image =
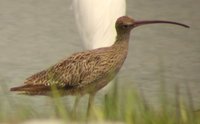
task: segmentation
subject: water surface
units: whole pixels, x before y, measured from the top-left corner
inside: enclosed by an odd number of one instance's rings
[[[189,30],[181,27],[170,25],[152,25],[140,27],[132,32],[128,57],[119,75],[118,76],[120,88],[129,88],[134,87],[143,91],[145,97],[152,103],[157,102],[161,88],[161,82],[165,82],[167,93],[173,97],[175,85],[180,85],[180,93],[183,97],[188,95],[185,84],[188,83],[193,95],[193,101],[196,108],[200,108],[200,41],[199,10],[200,1],[182,0],[158,0],[149,2],[148,0],[127,0],[128,14],[136,19],[161,19],[181,22],[192,26]],[[24,104],[29,104],[37,108],[43,107],[47,98],[41,97],[28,97],[15,95],[9,92],[10,87],[22,84],[25,78],[43,69],[47,68],[51,65],[75,52],[83,50],[80,38],[77,31],[71,7],[71,0],[44,0],[40,1],[32,0],[19,0],[15,1],[11,0],[0,0],[0,79],[1,83],[0,92],[0,100],[3,106],[7,104],[5,96],[12,96],[12,101],[22,105],[21,99],[27,99],[31,103],[22,103]],[[101,101],[101,96],[100,94],[97,101]],[[104,90],[101,94],[105,94]]]

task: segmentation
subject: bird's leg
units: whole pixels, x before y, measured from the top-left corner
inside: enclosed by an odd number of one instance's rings
[[[73,108],[72,113],[72,118],[75,119],[76,119],[77,110],[78,104],[80,100],[80,96],[76,96]]]
[[[93,109],[94,98],[96,93],[95,91],[95,93],[91,93],[89,96],[88,106],[87,111],[87,118],[90,118],[91,117],[91,113]]]

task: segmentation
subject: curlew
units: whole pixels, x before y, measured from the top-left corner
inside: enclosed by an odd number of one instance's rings
[[[91,105],[93,104],[95,93],[109,83],[116,75],[119,71],[125,60],[127,56],[128,50],[128,46],[130,35],[131,30],[136,27],[147,24],[160,23],[165,23],[177,25],[189,28],[189,26],[177,22],[157,20],[149,21],[137,21],[127,16],[123,16],[118,18],[115,25],[117,34],[116,39],[113,45],[109,47],[104,47],[96,49],[90,50],[85,51],[72,54],[70,57],[63,60],[52,66],[47,69],[37,73],[26,79],[24,86],[15,87],[10,89],[12,91],[17,91],[24,94],[29,95],[43,95],[52,96],[52,86],[56,87],[62,96],[67,95],[72,95],[81,96],[85,94],[89,94],[88,113],[89,113],[91,109]],[[74,110],[78,104],[78,100],[76,100]]]

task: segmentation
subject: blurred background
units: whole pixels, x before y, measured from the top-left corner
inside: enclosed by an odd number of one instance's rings
[[[169,96],[173,98],[175,91],[175,87],[179,85],[180,91],[180,95],[188,101],[187,84],[191,90],[195,110],[200,108],[200,28],[199,24],[200,18],[199,13],[200,1],[182,0],[156,0],[152,1],[144,0],[127,0],[127,14],[137,20],[160,19],[180,22],[191,26],[190,30],[181,27],[170,25],[149,25],[138,28],[133,31],[131,37],[128,57],[123,67],[118,75],[118,84],[120,89],[131,88],[142,91],[149,104],[156,105],[164,83],[165,91]],[[32,106],[36,111],[44,112],[41,107],[48,107],[47,97],[38,97],[20,96],[13,93],[9,92],[10,87],[21,85],[27,77],[52,65],[62,59],[71,55],[72,53],[84,50],[76,25],[70,0],[0,0],[0,103],[0,111],[13,109],[10,103]],[[103,90],[98,94],[96,102],[101,101],[102,95],[108,92]],[[65,99],[71,106],[71,96]],[[25,100],[28,102],[23,102]]]

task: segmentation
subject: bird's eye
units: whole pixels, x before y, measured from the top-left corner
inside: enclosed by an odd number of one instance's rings
[[[125,29],[129,27],[129,25],[123,25],[123,26],[121,27]]]

